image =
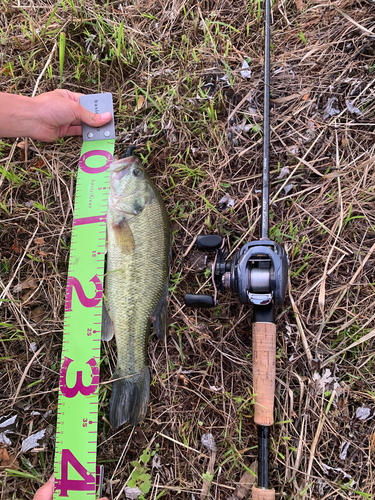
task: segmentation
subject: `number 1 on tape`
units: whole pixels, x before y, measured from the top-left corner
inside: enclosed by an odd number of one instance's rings
[[[66,293],[63,344],[61,364],[54,472],[55,472],[54,500],[64,497],[74,500],[81,500],[86,496],[95,499],[97,490],[97,475],[96,460],[99,371],[104,269],[106,228],[106,218],[109,189],[109,168],[113,158],[115,135],[113,118],[110,123],[100,128],[83,127],[83,142],[78,172],[67,285]],[[81,104],[92,112],[101,113],[113,110],[111,94],[81,96]]]

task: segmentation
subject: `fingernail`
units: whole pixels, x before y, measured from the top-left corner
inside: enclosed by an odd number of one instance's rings
[[[55,478],[53,473],[49,479],[49,482],[54,483],[54,480]]]
[[[100,114],[100,119],[103,120],[109,121],[111,119],[112,115],[110,112],[107,112]]]

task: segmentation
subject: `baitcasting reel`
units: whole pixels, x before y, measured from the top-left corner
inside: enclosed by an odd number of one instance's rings
[[[269,487],[269,472],[268,451],[270,426],[274,423],[274,399],[276,368],[276,340],[275,305],[283,305],[287,282],[289,262],[285,250],[278,244],[266,238],[245,244],[239,251],[235,252],[231,259],[226,259],[227,253],[224,247],[225,240],[218,235],[198,235],[197,240],[197,249],[205,251],[216,251],[215,259],[212,268],[212,277],[215,290],[215,296],[192,294],[185,294],[185,304],[190,307],[200,308],[214,307],[217,303],[218,287],[222,292],[226,289],[234,291],[238,296],[241,304],[253,304],[252,346],[253,364],[254,421],[258,426],[258,468],[257,485],[252,486],[253,500],[275,500],[275,489]]]
[[[231,259],[226,260],[227,253],[224,247],[225,240],[220,235],[198,235],[196,244],[198,249],[202,251],[217,251],[212,268],[212,274],[215,291],[215,297],[199,294],[185,294],[185,303],[188,307],[201,308],[209,308],[217,305],[217,287],[220,291],[231,290],[237,294],[241,303],[264,307],[271,304],[278,305],[283,304],[286,289],[288,272],[288,257],[283,247],[273,241],[266,239],[245,244],[239,251],[235,252]]]

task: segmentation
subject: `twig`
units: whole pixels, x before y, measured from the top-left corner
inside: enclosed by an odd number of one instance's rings
[[[312,363],[313,359],[304,331],[304,329],[300,320],[299,316],[299,312],[291,293],[291,287],[290,276],[288,279],[288,289],[290,301],[294,312],[297,324],[298,329],[301,337],[302,343],[304,347],[308,362],[310,368],[312,367]]]
[[[324,414],[322,414],[315,434],[314,439],[311,446],[311,449],[307,471],[306,481],[308,481],[308,479],[311,474],[312,466],[315,455],[316,448],[319,441],[320,435],[327,415],[334,399],[336,395],[336,391],[334,390],[333,390],[329,401],[326,407]]]
[[[373,31],[374,27],[373,26],[370,30],[366,28],[361,25],[340,9],[338,7],[334,6],[334,7],[337,11],[341,15],[351,23],[365,33],[369,35],[373,38],[375,37],[375,35]]]
[[[159,432],[157,434],[162,437],[173,442],[178,445],[185,447],[185,448],[200,454],[202,456],[207,457],[205,454],[200,451],[195,449],[168,436]]]
[[[38,355],[44,347],[43,345],[37,352],[35,352],[25,369],[23,373],[18,386],[15,394],[12,401],[11,405],[13,406],[16,400],[21,389],[22,385],[31,366],[34,361]]]
[[[319,294],[318,303],[324,320],[325,293],[325,289],[328,266],[343,226],[344,213],[342,195],[341,184],[340,177],[337,177],[338,187],[338,200],[340,207],[340,216],[339,225],[335,239],[333,244],[330,249],[325,265]],[[336,163],[337,169],[339,166],[339,152],[338,143],[337,128],[335,129],[336,147]],[[319,334],[318,336],[317,344],[319,341]]]
[[[51,62],[52,58],[53,55],[57,47],[57,42],[55,42],[55,43],[50,54],[44,67],[37,79],[33,92],[31,97],[35,97],[40,81],[44,74],[47,68]]]
[[[373,329],[367,334],[362,337],[349,346],[336,353],[329,358],[325,361],[323,362],[321,366],[322,368],[328,365],[331,361],[345,352],[350,350],[355,347],[375,337],[375,329]]]
[[[24,252],[12,277],[5,288],[0,296],[0,304],[1,306],[3,302],[1,299],[3,299],[6,297],[15,277],[17,277],[16,276],[24,258],[25,258],[27,252],[30,246],[33,241],[36,234],[39,228],[39,224],[38,224],[33,234],[28,243]]]
[[[361,263],[355,274],[353,276],[349,283],[333,306],[328,316],[321,326],[318,333],[318,338],[320,339],[321,334],[325,326],[334,313],[349,289],[353,284],[356,280],[361,271],[373,252],[375,251],[375,242]]]

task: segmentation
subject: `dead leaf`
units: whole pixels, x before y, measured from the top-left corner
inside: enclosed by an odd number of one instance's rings
[[[14,240],[14,242],[11,248],[13,251],[19,254],[21,253],[22,249],[19,245],[17,241],[18,240]]]
[[[34,291],[34,290],[31,289],[29,290],[21,296],[21,301],[24,302],[31,296]]]
[[[138,497],[142,495],[142,491],[137,487],[130,487],[126,486],[125,489],[125,497],[130,500],[134,500],[139,498]]]
[[[16,455],[12,454],[8,454],[7,450],[4,448],[0,448],[0,468],[7,468],[12,467],[13,470],[18,470],[19,466],[18,462],[16,459]]]
[[[188,385],[188,381],[189,382],[187,378],[187,377],[182,374],[178,374],[178,379],[182,380],[185,386]]]
[[[18,470],[19,467],[18,462],[16,459],[16,455],[12,454],[8,454],[7,450],[4,448],[0,448],[0,468],[5,467],[3,468],[7,468],[12,467],[13,470]]]
[[[371,435],[370,438],[370,451],[375,454],[375,430],[374,430]]]
[[[7,448],[0,448],[0,462],[4,461],[4,460],[8,461],[9,459],[9,455],[6,449]]]
[[[297,94],[294,94],[278,98],[272,99],[271,100],[272,103],[281,104],[303,97],[301,96],[303,95],[295,93]]]
[[[137,106],[136,109],[139,110],[142,108],[145,101],[145,98],[142,96],[138,96]]]
[[[38,245],[44,245],[45,242],[43,237],[39,237],[41,238],[37,238],[33,241]]]
[[[26,145],[25,141],[22,141],[18,143],[17,146],[20,150],[21,161],[25,161],[26,155]]]
[[[324,177],[328,179],[335,178],[346,175],[348,174],[344,171],[334,171],[329,173]]]
[[[305,6],[302,0],[295,0],[295,2],[296,6],[299,11],[304,11],[302,10],[306,7]]]
[[[40,158],[35,162],[35,165],[33,165],[33,168],[42,169],[45,165],[44,159]]]
[[[190,269],[197,271],[201,271],[205,270],[206,266],[207,258],[206,254],[198,250],[195,250],[189,260],[188,264]]]
[[[145,436],[141,427],[140,426],[136,426],[134,430],[133,437],[134,442],[140,446],[145,446],[147,443],[148,442]]]
[[[240,481],[233,495],[229,500],[241,500],[245,498],[251,489],[254,484],[256,478],[256,474],[251,474],[250,472],[246,471],[240,479]],[[257,462],[256,462],[251,465],[251,470],[256,470],[256,466]]]
[[[43,251],[38,249],[38,254],[43,257],[45,257],[49,255]]]
[[[32,310],[30,314],[30,318],[37,323],[39,322],[43,319],[44,315],[44,309],[42,306],[38,306]]]
[[[23,281],[14,286],[13,291],[15,293],[19,292],[23,290],[30,289],[36,289],[38,285],[37,284],[36,280],[32,277],[28,277]]]
[[[206,474],[212,478],[214,477],[216,454],[217,450],[215,441],[213,436],[211,433],[207,433],[202,436],[202,443],[210,453],[210,457],[209,462],[207,468],[207,472]],[[211,483],[212,479],[205,478],[203,481],[200,497],[201,500],[206,500],[207,496]]]
[[[42,429],[42,430],[35,433],[26,438],[22,441],[21,452],[26,452],[33,449],[38,447],[41,446],[41,442],[45,436],[46,430],[47,429]]]
[[[305,101],[309,100],[309,94],[306,94],[301,98]]]

